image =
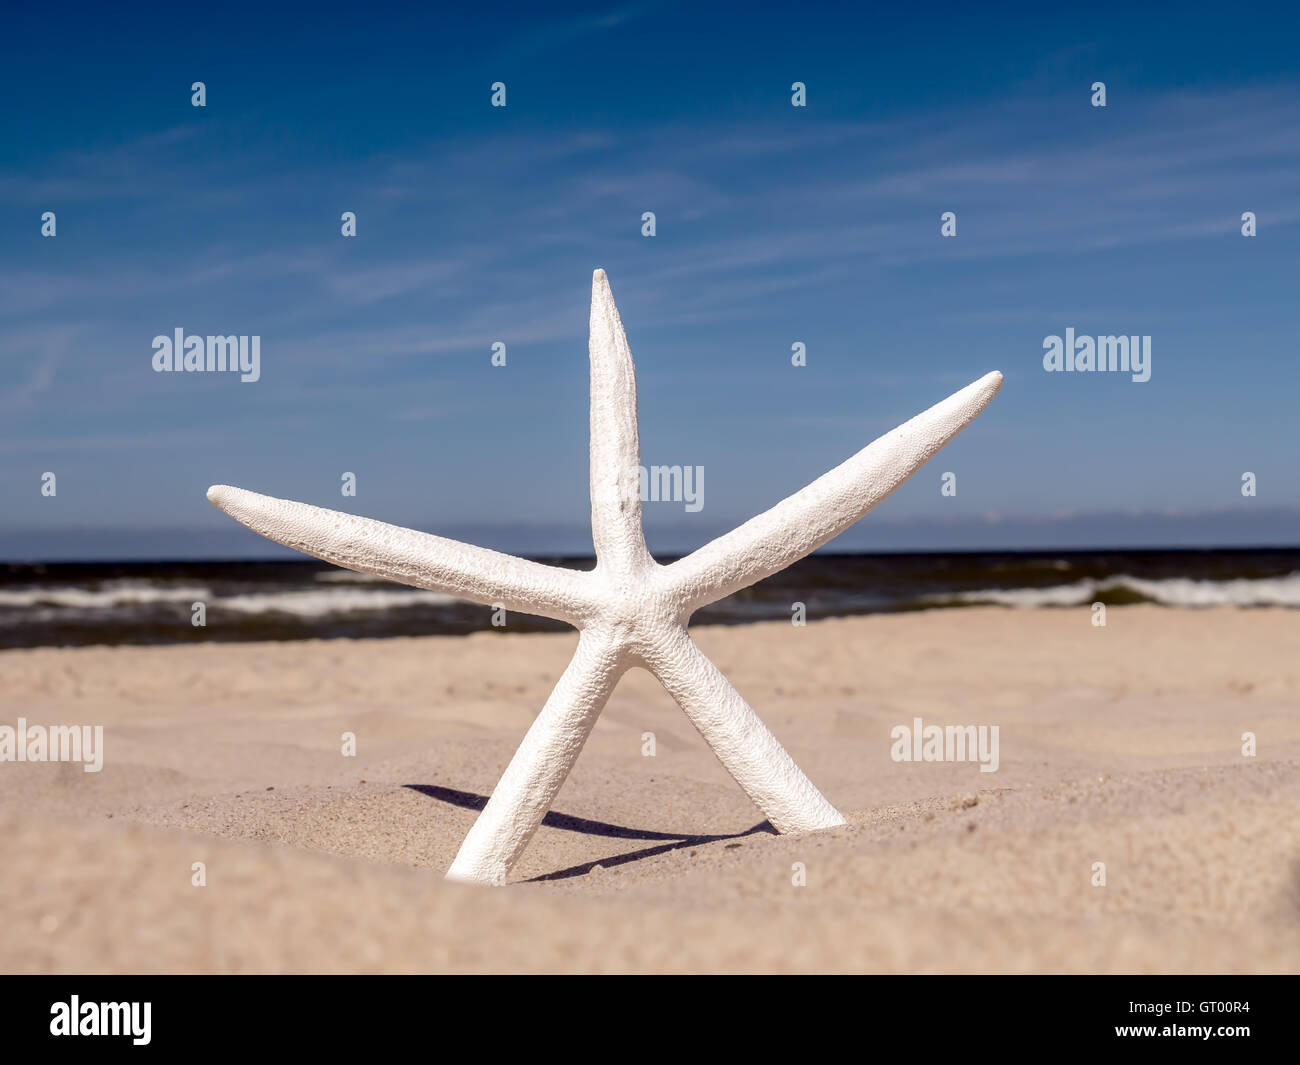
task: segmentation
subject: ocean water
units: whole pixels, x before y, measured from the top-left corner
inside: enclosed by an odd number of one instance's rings
[[[493,631],[491,609],[305,560],[282,562],[219,562],[0,564],[0,648],[402,636]],[[808,620],[843,615],[995,605],[1011,608],[1065,608],[1100,602],[1108,604],[1151,603],[1170,608],[1200,608],[1216,606],[1300,608],[1300,549],[894,554],[819,554],[695,614],[693,624],[730,624],[790,618],[794,602],[804,603]],[[566,625],[512,612],[503,631],[556,631]],[[588,557],[538,560],[584,570],[594,564]],[[196,602],[206,605],[206,626],[192,624]]]

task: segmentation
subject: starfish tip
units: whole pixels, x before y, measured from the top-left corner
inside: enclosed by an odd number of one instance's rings
[[[224,485],[214,485],[209,487],[206,493],[206,498],[216,506],[221,507],[223,503],[228,497],[229,487]]]
[[[607,282],[608,280],[606,272],[603,268],[598,268],[593,271],[593,283]]]
[[[998,394],[1004,382],[1004,375],[997,370],[987,373],[970,384],[961,393],[973,397],[977,397],[980,411]]]

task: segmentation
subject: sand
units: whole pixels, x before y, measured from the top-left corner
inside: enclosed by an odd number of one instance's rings
[[[441,874],[574,648],[577,636],[486,633],[466,637],[139,648],[44,649],[0,652],[0,723],[103,724],[106,765],[97,775],[70,764],[0,764],[0,970],[7,972],[843,972],[1297,972],[1300,963],[1300,611],[1111,607],[1106,628],[1093,628],[1088,610],[975,609],[693,630],[696,638],[850,824],[803,837],[776,837],[655,681],[640,671],[624,677],[551,813],[503,890],[444,883]],[[890,730],[917,717],[929,724],[999,726],[999,771],[981,774],[976,763],[894,762]],[[342,733],[356,733],[357,756],[342,756]],[[1257,754],[1242,755],[1242,733],[1256,734]],[[206,886],[193,886],[193,862],[205,863]]]

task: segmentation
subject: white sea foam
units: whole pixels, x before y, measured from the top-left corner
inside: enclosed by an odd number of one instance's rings
[[[332,570],[313,574],[313,580],[322,583],[363,584],[377,584],[386,585],[395,583],[382,578],[367,574],[346,570]]]
[[[1185,578],[1145,579],[1121,574],[1104,580],[1086,579],[1070,584],[1041,588],[983,589],[933,597],[937,601],[950,602],[954,599],[971,604],[992,604],[1016,607],[1075,606],[1094,602],[1100,593],[1117,590],[1127,590],[1149,601],[1172,607],[1251,606],[1300,607],[1300,571],[1285,576],[1255,579],[1195,580]]]
[[[439,592],[406,588],[401,586],[363,588],[342,586],[284,591],[253,592],[222,596],[203,586],[159,586],[141,582],[115,582],[96,589],[73,587],[0,590],[0,608],[27,608],[20,616],[30,622],[85,611],[176,603],[188,608],[194,601],[203,601],[209,609],[223,609],[250,615],[277,613],[306,618],[316,618],[336,614],[382,611],[402,607],[424,605],[440,606],[456,602],[455,598]]]
[[[115,582],[94,590],[76,587],[52,588],[28,588],[5,591],[0,589],[0,607],[50,606],[74,609],[94,609],[164,602],[179,602],[190,603],[197,600],[207,600],[212,594],[210,588],[199,586],[161,586],[140,582]]]
[[[303,591],[268,593],[251,593],[216,599],[209,607],[250,614],[279,613],[305,618],[356,612],[372,612],[417,605],[445,605],[458,601],[453,597],[439,592],[413,589],[369,589],[337,588]]]

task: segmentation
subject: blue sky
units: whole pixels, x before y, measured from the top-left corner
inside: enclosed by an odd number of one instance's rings
[[[42,7],[7,14],[0,137],[0,558],[227,557],[275,552],[205,502],[206,486],[224,482],[524,552],[588,552],[586,324],[592,268],[607,268],[638,365],[643,463],[704,466],[705,507],[646,504],[651,549],[684,551],[773,504],[908,417],[993,368],[1007,375],[1002,393],[972,428],[834,546],[855,549],[1297,543],[1300,514],[1296,347],[1300,331],[1300,77],[1295,9],[1181,5],[1177,8],[798,5],[645,4],[516,10],[505,4],[456,14],[379,6],[132,11]],[[1070,327],[1082,334],[1151,334],[1152,379],[1043,372],[1042,339]],[[188,333],[261,335],[261,378],[152,372],[152,338],[180,327]],[[958,236],[940,237],[940,213],[957,212]],[[358,237],[340,236],[341,212],[357,212]],[[57,212],[57,237],[40,236],[41,212]],[[807,108],[791,107],[792,82],[807,83]],[[490,107],[492,82],[507,84],[507,107]],[[357,473],[357,497],[340,496],[342,472]],[[940,496],[942,472],[957,473],[957,497]],[[1107,107],[1090,106],[1091,83],[1106,82]],[[206,82],[207,107],[189,105],[193,81]],[[808,366],[789,365],[793,342],[807,344]],[[1242,498],[1242,472],[1257,474],[1258,496]],[[1258,215],[1258,237],[1240,236],[1246,210]],[[507,366],[490,365],[492,342],[507,344]],[[656,212],[657,235],[641,236],[642,212]],[[40,494],[43,472],[57,474],[57,496]]]

